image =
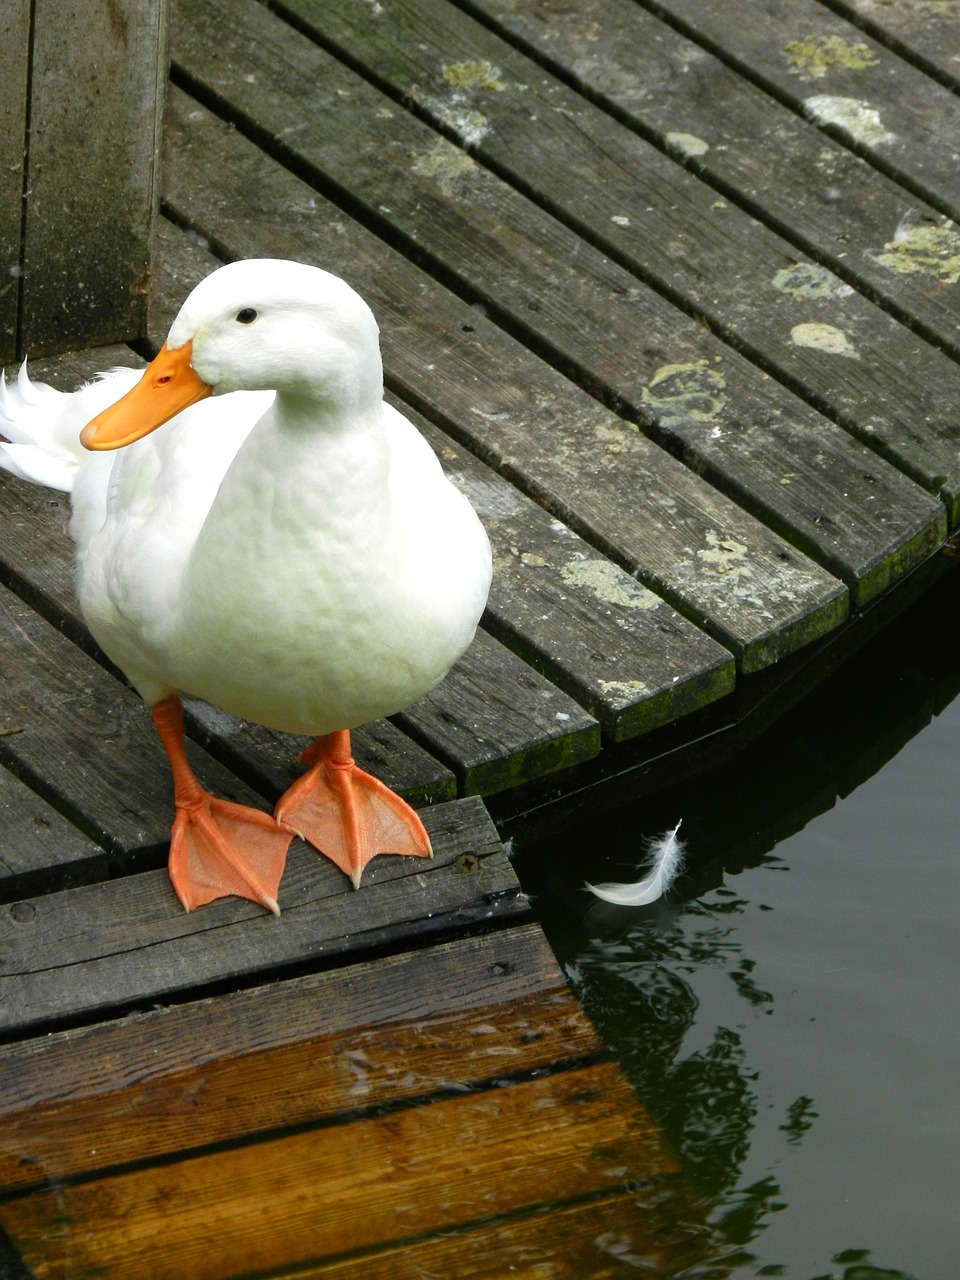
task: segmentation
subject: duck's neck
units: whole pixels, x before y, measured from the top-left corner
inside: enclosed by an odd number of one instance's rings
[[[235,494],[247,509],[263,512],[279,528],[304,517],[304,512],[311,512],[322,522],[333,510],[349,508],[365,519],[384,505],[389,475],[389,457],[381,399],[366,404],[324,405],[314,397],[288,391],[281,393],[247,439],[224,479],[220,495]]]
[[[273,409],[262,424],[286,433],[293,440],[304,442],[311,437],[321,449],[322,441],[346,434],[376,432],[382,432],[382,387],[378,386],[372,393],[351,389],[349,394],[338,394],[335,398],[312,389],[288,389],[277,392]]]

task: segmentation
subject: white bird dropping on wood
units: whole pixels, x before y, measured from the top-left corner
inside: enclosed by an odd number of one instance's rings
[[[586,887],[602,900],[619,905],[636,906],[652,903],[667,893],[682,868],[684,847],[678,836],[681,821],[674,829],[650,840],[648,854],[652,862],[652,868],[644,878],[635,883],[623,883],[607,882],[597,885],[586,883]]]

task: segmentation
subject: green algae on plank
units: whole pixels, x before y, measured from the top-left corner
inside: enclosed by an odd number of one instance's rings
[[[903,274],[922,273],[932,275],[944,283],[953,284],[960,280],[960,228],[945,219],[938,223],[928,218],[912,223],[906,217],[898,227],[892,240],[886,243],[882,252],[873,256],[875,260],[892,271]]]
[[[785,47],[791,72],[805,79],[821,79],[835,67],[850,69],[865,69],[879,64],[881,58],[865,43],[846,40],[835,34],[825,34],[789,42]]]
[[[497,70],[488,60],[470,62],[460,62],[442,66],[440,74],[449,91],[438,95],[427,96],[424,100],[455,133],[463,145],[469,147],[477,147],[490,131],[491,126],[487,115],[471,101],[477,91],[503,91],[506,87]]]
[[[433,180],[443,195],[449,198],[456,198],[460,193],[464,179],[477,170],[477,164],[473,159],[444,139],[438,139],[431,148],[416,158],[411,167],[413,174]]]
[[[497,69],[487,60],[465,61],[445,65],[441,72],[444,81],[454,89],[472,89],[476,88],[492,91],[503,91],[506,86]]]
[[[754,574],[749,562],[749,549],[745,544],[709,529],[706,534],[706,546],[696,552],[705,573],[724,578],[726,587],[735,595],[744,598],[752,598],[753,594],[751,580]]]

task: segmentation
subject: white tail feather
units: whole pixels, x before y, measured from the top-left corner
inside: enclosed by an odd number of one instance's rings
[[[675,828],[651,840],[647,851],[652,863],[651,871],[640,881],[633,883],[623,883],[607,882],[596,885],[587,883],[586,887],[602,900],[619,905],[638,906],[653,902],[667,893],[682,868],[684,847],[678,835],[681,822]]]
[[[0,438],[0,468],[22,479],[67,492],[71,491],[77,471],[87,455],[80,443],[79,434],[86,422],[127,390],[140,377],[137,370],[114,370],[73,393],[64,393],[44,383],[30,381],[25,360],[14,383],[7,383],[6,376],[0,373]]]

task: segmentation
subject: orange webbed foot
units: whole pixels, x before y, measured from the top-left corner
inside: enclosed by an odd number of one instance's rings
[[[278,891],[292,835],[280,829],[271,815],[205,794],[200,801],[187,807],[178,807],[171,835],[169,873],[175,891],[187,912],[221,897],[235,895],[258,903],[279,916]]]
[[[432,858],[430,840],[416,812],[408,804],[376,778],[357,767],[350,754],[349,731],[339,731],[316,741],[303,755],[311,767],[284,793],[273,814],[280,827],[305,839],[337,865],[359,889],[363,868],[378,853]]]
[[[212,796],[200,784],[189,766],[184,748],[182,707],[176,695],[171,695],[152,705],[151,713],[169,760],[173,777],[176,815],[172,829],[168,868],[174,890],[187,911],[221,897],[234,895],[253,900],[279,916],[278,889],[292,835],[280,829],[274,818],[263,812]]]

